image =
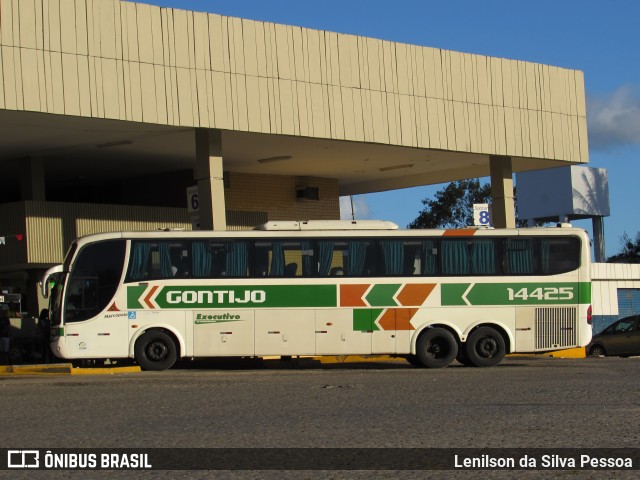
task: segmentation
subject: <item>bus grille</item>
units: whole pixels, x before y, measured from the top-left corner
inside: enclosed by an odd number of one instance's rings
[[[577,334],[576,311],[576,307],[559,307],[555,308],[536,308],[536,350],[564,348],[577,346]]]

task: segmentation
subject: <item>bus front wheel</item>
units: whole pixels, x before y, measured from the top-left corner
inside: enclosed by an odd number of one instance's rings
[[[144,333],[137,341],[135,345],[135,358],[142,369],[157,371],[168,369],[174,364],[177,359],[177,349],[174,340],[167,334],[161,331],[155,330],[151,330]]]
[[[416,353],[421,363],[428,368],[442,368],[447,366],[456,358],[458,351],[458,346],[455,338],[452,333],[445,329],[441,328],[429,328],[418,339],[416,346]]]
[[[471,333],[465,345],[466,356],[471,365],[478,367],[487,367],[496,365],[502,361],[506,353],[506,348],[503,336],[497,331],[490,327],[481,327]]]

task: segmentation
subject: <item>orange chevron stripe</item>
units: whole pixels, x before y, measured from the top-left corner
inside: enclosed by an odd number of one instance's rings
[[[401,306],[421,306],[431,293],[436,286],[436,284],[406,284],[400,291],[396,298]]]
[[[475,229],[447,229],[446,231],[445,229],[443,236],[448,237],[468,236],[472,236],[479,230]]]
[[[415,327],[410,323],[412,318],[419,309],[413,308],[407,309],[396,309],[396,330],[415,330]]]
[[[395,309],[386,309],[383,313],[378,323],[381,329],[386,331],[395,330],[396,320],[396,314]]]
[[[151,302],[151,298],[155,292],[158,288],[157,284],[151,288],[148,294],[148,295],[145,296],[144,301],[149,307],[150,308],[158,308]]]
[[[418,310],[415,308],[389,308],[384,311],[378,322],[378,324],[382,330],[386,331],[399,330],[416,330],[410,322],[413,317]]]
[[[349,284],[340,285],[340,306],[345,307],[364,307],[368,306],[362,298],[371,285],[367,284],[357,284],[353,285]]]

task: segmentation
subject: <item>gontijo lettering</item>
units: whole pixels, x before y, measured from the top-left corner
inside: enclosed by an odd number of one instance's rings
[[[266,292],[263,290],[245,290],[241,296],[236,296],[236,292],[232,290],[215,290],[211,291],[201,290],[188,290],[180,291],[170,290],[166,292],[166,301],[170,304],[210,304],[214,303],[214,296],[216,302],[220,304],[227,303],[264,303],[266,300]]]

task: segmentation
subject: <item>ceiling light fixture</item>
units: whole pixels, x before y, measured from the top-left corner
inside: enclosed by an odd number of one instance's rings
[[[285,155],[281,156],[277,156],[260,159],[257,160],[258,163],[270,163],[280,161],[288,160],[292,158],[292,155]]]
[[[409,168],[413,167],[413,164],[404,164],[402,165],[398,165],[385,167],[379,168],[379,171],[383,172],[386,171],[398,169]]]

